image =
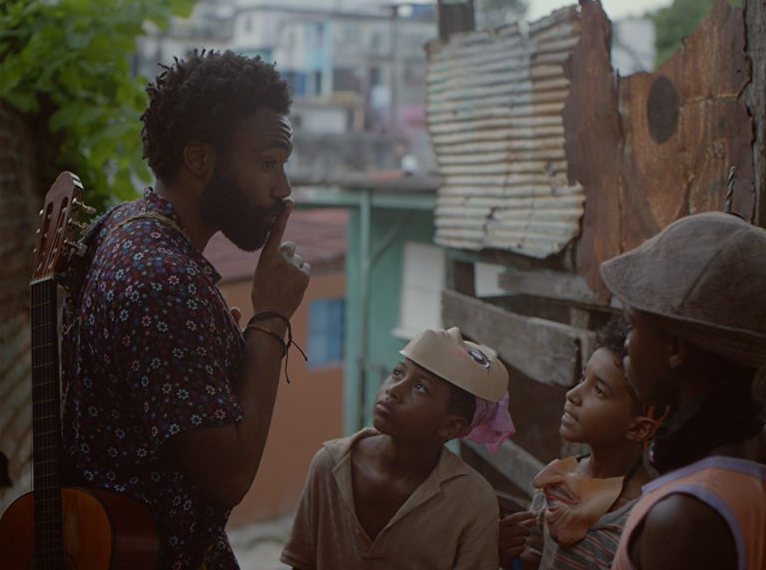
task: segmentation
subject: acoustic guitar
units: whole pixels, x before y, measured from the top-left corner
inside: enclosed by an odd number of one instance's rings
[[[83,187],[77,175],[66,172],[60,174],[46,195],[35,253],[31,284],[33,468],[33,491],[22,496],[12,503],[0,520],[0,566],[5,570],[55,570],[156,569],[159,546],[154,518],[146,506],[123,495],[93,488],[61,487],[61,410],[57,323],[57,279],[74,253],[82,254],[85,245],[75,241],[81,211],[94,211],[82,203]]]

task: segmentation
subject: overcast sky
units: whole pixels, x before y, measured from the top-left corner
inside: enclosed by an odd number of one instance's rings
[[[673,0],[601,0],[604,9],[609,18],[613,20],[622,18],[633,15],[642,16],[645,12],[670,5]],[[528,0],[529,8],[527,14],[527,20],[535,20],[547,15],[552,11],[560,7],[575,3],[570,0]]]
[[[602,0],[602,4],[608,16],[613,20],[633,15],[641,16],[647,11],[670,5],[673,0]],[[528,6],[527,19],[531,21],[536,20],[547,15],[552,11],[558,8],[576,3],[576,0],[527,0]],[[395,3],[406,3],[406,0],[322,0],[322,3],[326,3],[337,8],[351,8],[359,6],[378,7]],[[295,0],[304,5],[308,0]],[[413,0],[420,3],[425,0]]]

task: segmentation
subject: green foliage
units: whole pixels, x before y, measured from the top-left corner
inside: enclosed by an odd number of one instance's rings
[[[143,23],[149,21],[166,30],[172,15],[188,16],[197,0],[4,0],[0,15],[0,96],[48,133],[35,133],[53,146],[54,164],[44,164],[46,178],[62,169],[70,169],[82,177],[88,195],[99,194],[97,202],[135,197],[133,180],[150,181],[150,172],[141,158],[140,123],[138,119],[146,104],[145,78],[132,76],[131,61],[136,51],[136,38],[143,34]]]
[[[670,6],[647,14],[655,24],[656,36],[655,42],[657,53],[655,64],[657,66],[669,59],[680,46],[683,38],[691,34],[696,27],[701,23],[718,0],[674,0]],[[729,4],[736,6],[742,6],[742,0],[729,0]]]

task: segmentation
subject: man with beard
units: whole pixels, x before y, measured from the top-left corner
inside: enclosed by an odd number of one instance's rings
[[[762,403],[754,396],[753,381],[766,362],[766,232],[731,214],[708,212],[679,219],[637,248],[600,265],[606,287],[623,302],[631,329],[627,338],[625,368],[638,397],[645,404],[667,403],[671,410],[650,446],[649,459],[661,476],[643,487],[641,496],[625,526],[612,569],[662,570],[715,569],[763,570],[766,566],[766,436]]]
[[[146,190],[142,199],[120,205],[98,222],[89,239],[89,252],[82,270],[73,280],[66,303],[62,342],[64,452],[68,481],[124,493],[147,504],[157,520],[161,569],[233,569],[238,567],[224,530],[230,511],[248,491],[258,469],[270,425],[282,361],[291,343],[289,320],[300,303],[312,271],[296,252],[294,243],[280,243],[292,207],[291,188],[283,168],[292,150],[288,87],[272,65],[226,52],[192,53],[187,60],[178,60],[147,87],[149,105],[142,117],[144,153],[157,178],[156,188]],[[237,246],[250,252],[263,247],[253,278],[251,293],[253,315],[244,333],[215,285],[220,276],[201,253],[212,235],[220,230]]]

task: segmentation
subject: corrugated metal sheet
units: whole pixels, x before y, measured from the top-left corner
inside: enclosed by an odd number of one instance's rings
[[[558,11],[530,25],[524,34],[516,24],[501,28],[454,35],[446,45],[436,41],[429,45],[427,108],[429,128],[443,181],[438,193],[435,222],[437,227],[436,242],[445,246],[467,249],[498,248],[543,258],[559,251],[578,234],[585,198],[583,187],[568,184],[562,111],[569,89],[563,66],[579,40],[578,14],[575,6]]]

